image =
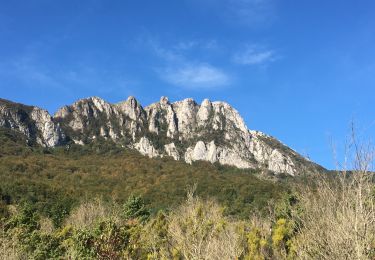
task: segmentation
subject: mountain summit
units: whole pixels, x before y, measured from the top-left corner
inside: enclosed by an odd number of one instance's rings
[[[92,97],[79,100],[71,105],[60,108],[53,117],[45,110],[37,107],[15,103],[4,99],[0,99],[0,126],[17,131],[25,135],[29,143],[35,143],[47,147],[53,147],[70,143],[84,145],[99,139],[110,140],[122,146],[137,150],[142,154],[151,157],[171,156],[176,160],[183,160],[188,163],[200,160],[243,168],[259,168],[271,171],[275,173],[284,173],[294,176],[306,171],[314,172],[322,170],[320,166],[303,157],[274,138],[258,131],[253,131],[248,129],[238,111],[225,102],[212,102],[206,98],[200,105],[190,98],[171,103],[167,97],[162,97],[159,101],[144,108],[132,95],[125,101],[115,104],[111,104],[98,97]]]

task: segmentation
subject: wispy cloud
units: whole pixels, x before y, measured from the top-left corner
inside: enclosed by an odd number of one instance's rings
[[[158,56],[162,59],[171,62],[181,62],[187,59],[186,55],[190,52],[194,53],[199,52],[206,51],[215,51],[221,48],[216,40],[192,40],[178,41],[175,43],[168,45],[168,47],[162,46],[158,40],[150,37],[146,39],[139,39],[138,41],[142,43],[146,43],[146,47],[150,47],[154,54]]]
[[[276,54],[274,50],[264,48],[256,46],[257,45],[250,45],[245,48],[245,49],[234,54],[233,58],[233,62],[238,64],[245,65],[259,65],[269,63],[274,61],[277,59]]]
[[[170,62],[174,62],[179,63],[177,62],[182,62],[184,59],[183,55],[179,52],[175,50],[172,48],[167,49],[160,46],[160,45],[157,41],[153,40],[150,40],[149,43],[153,52],[160,58],[165,61]]]
[[[197,64],[195,65],[191,64],[189,65],[185,65],[181,67],[175,68],[167,68],[161,71],[160,70],[160,74],[165,80],[171,84],[191,89],[204,88],[212,88],[221,87],[229,84],[231,80],[227,74],[221,70],[208,64]]]
[[[228,6],[230,11],[229,13],[232,17],[230,18],[236,18],[240,22],[247,25],[253,25],[266,24],[273,20],[275,15],[275,0],[226,0]]]
[[[170,84],[180,87],[191,89],[212,89],[225,86],[231,84],[231,76],[223,70],[223,69],[213,65],[203,59],[198,59],[199,55],[195,55],[196,51],[209,50],[219,47],[216,41],[197,41],[199,40],[192,41],[178,42],[175,44],[168,47],[163,47],[155,40],[148,40],[149,43],[153,51],[161,60],[162,65],[156,68],[156,70],[160,78]]]
[[[84,62],[76,63],[72,63],[67,66],[61,67],[51,63],[47,64],[40,61],[44,60],[35,54],[26,53],[17,57],[13,57],[13,60],[0,60],[0,79],[19,83],[20,86],[31,89],[45,89],[49,91],[56,91],[69,93],[76,89],[85,90],[90,90],[94,88],[96,92],[107,92],[111,89],[118,92],[132,84],[133,86],[135,81],[130,81],[122,74],[112,72],[100,67]]]
[[[28,54],[23,56],[18,57],[11,61],[4,61],[4,60],[0,62],[0,76],[3,78],[10,78],[13,80],[23,82],[35,87],[36,85],[40,88],[47,87],[58,89],[63,89],[64,87],[53,72],[40,64],[35,62],[34,54],[33,56]]]
[[[179,51],[188,51],[193,49],[210,50],[214,50],[219,49],[219,45],[217,41],[215,40],[191,40],[187,41],[181,41],[176,44],[173,48],[174,50]]]
[[[191,2],[204,8],[208,12],[212,13],[213,12],[219,17],[225,20],[226,22],[244,25],[253,27],[254,26],[261,26],[266,25],[272,22],[277,17],[276,13],[276,4],[277,0],[188,0]]]
[[[191,40],[189,41],[181,41],[177,43],[174,47],[174,49],[179,50],[189,50],[198,46],[199,44],[199,42],[195,40]]]

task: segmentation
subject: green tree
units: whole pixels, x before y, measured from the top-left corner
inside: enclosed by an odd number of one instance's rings
[[[131,195],[126,202],[123,207],[123,215],[126,220],[138,219],[142,222],[143,222],[147,221],[150,215],[150,211],[146,206],[144,200],[139,196]]]

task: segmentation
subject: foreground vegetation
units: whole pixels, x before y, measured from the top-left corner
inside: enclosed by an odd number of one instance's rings
[[[338,172],[335,177],[327,176],[317,176],[309,179],[309,185],[305,184],[306,179],[290,181],[264,179],[255,171],[247,171],[200,162],[190,166],[167,158],[159,159],[150,159],[104,142],[83,147],[72,146],[49,150],[24,145],[23,139],[6,132],[0,139],[0,259],[375,259],[375,213],[373,176],[371,170],[373,153],[361,146],[354,145],[354,172]]]
[[[308,190],[285,199],[272,209],[267,217],[254,214],[245,220],[226,216],[223,207],[213,199],[202,199],[193,195],[193,191],[188,193],[187,198],[182,204],[170,211],[161,211],[153,215],[140,197],[132,196],[122,205],[104,202],[95,198],[73,209],[57,229],[49,218],[41,217],[29,204],[18,207],[2,207],[1,215],[0,253],[4,259],[375,259],[375,219],[373,189],[366,178],[343,179],[345,184],[339,187],[322,179],[318,183],[315,190]]]

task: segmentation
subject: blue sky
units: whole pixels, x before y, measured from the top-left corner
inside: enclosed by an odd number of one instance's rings
[[[159,100],[160,96],[167,96],[173,101],[190,97],[201,103],[203,98],[227,101],[241,113],[250,129],[260,130],[275,137],[304,155],[328,168],[335,168],[330,142],[334,140],[340,152],[349,131],[350,123],[354,118],[360,137],[371,138],[375,135],[375,111],[373,103],[375,92],[375,2],[368,0],[357,1],[287,0],[174,0],[157,1],[143,0],[131,1],[77,0],[51,1],[47,0],[9,1],[1,0],[0,8],[0,97],[45,108],[54,113],[60,106],[71,103],[80,98],[91,96],[99,96],[110,102],[118,102],[133,94],[144,106]]]

